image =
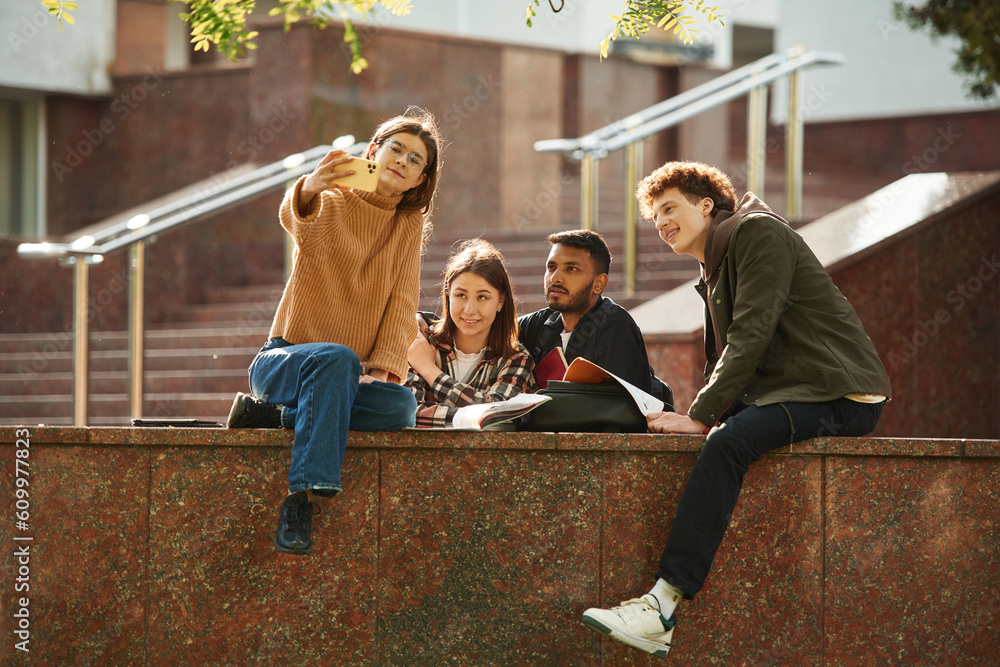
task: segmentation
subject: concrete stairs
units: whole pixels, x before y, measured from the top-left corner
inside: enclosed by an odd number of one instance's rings
[[[280,274],[265,276],[262,284],[215,288],[204,304],[180,304],[165,315],[164,320],[147,326],[144,343],[144,417],[192,417],[224,421],[236,391],[248,390],[247,367],[266,339],[282,286]],[[73,343],[71,334],[0,334],[0,424],[73,424]],[[91,331],[90,338],[88,404],[89,425],[129,425],[127,355],[128,343],[126,331]]]
[[[145,337],[143,417],[191,417],[224,421],[235,393],[248,390],[247,367],[266,338],[283,285],[281,273],[261,276],[257,284],[217,287],[209,293],[204,303],[180,304],[166,312],[162,321],[148,325]],[[73,422],[73,342],[70,333],[50,334],[0,334],[0,424],[30,424],[67,425]],[[128,425],[127,331],[91,331],[90,335],[88,425]],[[640,303],[695,276],[696,262],[674,256],[648,226],[640,232],[638,293],[629,300],[623,297],[621,231],[610,224],[603,230],[614,254],[612,281],[606,295],[626,305]],[[549,244],[543,239],[548,232],[525,234],[504,233],[486,236],[505,254],[520,303],[519,314],[543,307],[542,281]],[[441,272],[456,239],[434,239],[423,261],[421,309],[436,311],[440,292]]]

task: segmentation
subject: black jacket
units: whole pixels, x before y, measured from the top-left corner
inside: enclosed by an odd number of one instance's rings
[[[649,363],[645,346],[640,330],[626,310],[608,298],[599,297],[598,301],[577,323],[564,354],[568,363],[581,356],[663,401],[666,410],[673,411],[673,396],[671,388],[656,377]],[[562,315],[548,307],[518,318],[520,343],[529,351],[536,363],[561,344],[560,336],[563,332]]]

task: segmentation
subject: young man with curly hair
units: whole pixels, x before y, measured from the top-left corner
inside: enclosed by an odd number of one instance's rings
[[[639,183],[637,195],[643,215],[654,222],[662,240],[676,253],[696,257],[703,267],[698,289],[706,304],[705,339],[706,383],[686,413],[667,412],[648,416],[650,432],[708,434],[676,511],[651,592],[610,609],[587,609],[583,623],[624,643],[655,655],[666,656],[676,621],[676,609],[681,599],[691,599],[701,590],[728,525],[749,466],[771,450],[817,436],[861,436],[873,431],[891,394],[890,380],[856,313],[801,237],[751,192],[737,202],[731,180],[718,169],[695,162],[668,162]]]

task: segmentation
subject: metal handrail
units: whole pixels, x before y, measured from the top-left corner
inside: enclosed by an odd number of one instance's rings
[[[581,227],[593,230],[597,225],[598,161],[614,150],[626,148],[626,191],[635,188],[641,155],[641,143],[644,139],[730,100],[749,94],[747,189],[763,197],[766,125],[766,97],[763,93],[767,85],[786,76],[789,80],[789,116],[786,128],[786,173],[787,217],[794,218],[801,216],[802,118],[799,110],[801,90],[798,74],[805,68],[819,64],[843,64],[845,57],[838,53],[814,51],[806,52],[799,46],[783,54],[772,54],[578,138],[536,141],[533,148],[538,152],[561,152],[581,162]],[[637,211],[631,196],[625,196],[625,292],[628,297],[634,295],[637,248]]]
[[[132,217],[127,221],[116,221],[70,243],[23,243],[18,246],[18,254],[25,256],[100,256],[208,215],[225,209],[282,187],[289,181],[311,172],[330,149],[330,145],[322,145],[269,164],[244,174],[227,179],[218,188],[210,187]],[[349,154],[358,155],[368,144],[360,141],[345,148]]]
[[[18,255],[31,258],[60,257],[74,267],[74,421],[76,426],[87,426],[88,372],[88,313],[89,265],[103,260],[103,255],[124,247],[130,248],[129,295],[128,367],[130,415],[134,418],[142,417],[143,369],[143,331],[145,240],[185,224],[281,188],[313,170],[330,149],[331,145],[321,145],[245,173],[236,175],[191,194],[123,220],[117,216],[69,243],[23,243],[18,246]],[[332,146],[343,147],[350,155],[359,155],[367,146],[367,142],[355,142],[352,136],[337,138]]]
[[[803,68],[816,64],[841,64],[845,62],[845,57],[838,53],[810,52],[765,71],[753,74],[746,79],[731,84],[711,94],[704,96],[681,108],[649,120],[642,124],[605,141],[601,142],[601,146],[609,152],[622,148],[633,142],[647,137],[693,117],[720,104],[740,97],[755,89],[775,81]]]
[[[601,150],[603,142],[672,111],[692,103],[708,95],[745,79],[753,74],[787,62],[788,56],[780,54],[770,54],[764,58],[722,75],[687,91],[683,92],[589,133],[575,139],[540,140],[533,144],[535,152],[571,152],[576,151]]]

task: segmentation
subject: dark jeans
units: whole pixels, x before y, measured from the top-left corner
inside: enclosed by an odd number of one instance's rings
[[[861,436],[873,431],[882,413],[883,404],[865,404],[842,398],[824,403],[790,403],[761,406],[744,406],[711,431],[697,460],[679,504],[660,561],[657,577],[684,591],[686,599],[691,599],[703,586],[716,552],[727,529],[741,489],[743,478],[751,463],[758,460],[768,451],[800,441],[820,436]]]

